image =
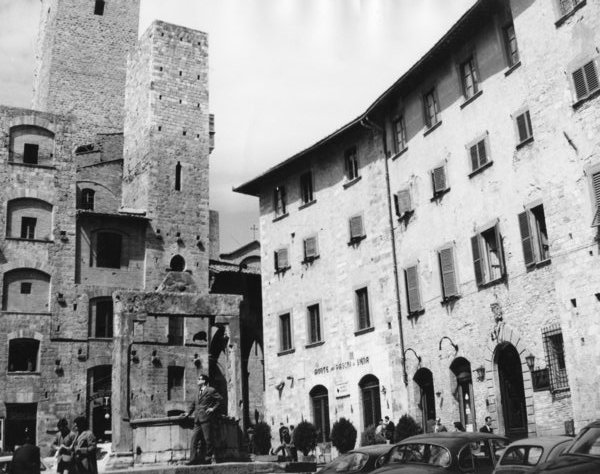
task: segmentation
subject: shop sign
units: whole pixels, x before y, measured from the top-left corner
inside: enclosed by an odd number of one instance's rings
[[[314,375],[319,375],[326,374],[343,371],[347,369],[360,366],[369,364],[369,356],[365,356],[352,360],[348,360],[335,363],[334,364],[321,366],[314,369]]]

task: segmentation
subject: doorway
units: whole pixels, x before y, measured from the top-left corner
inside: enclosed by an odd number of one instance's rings
[[[527,417],[521,360],[515,347],[511,343],[507,343],[498,347],[496,355],[496,362],[500,391],[502,416],[504,423],[505,435],[512,440],[527,437]]]
[[[421,368],[414,375],[413,379],[419,388],[419,407],[421,410],[422,416],[422,420],[421,420],[423,432],[431,432],[435,424],[436,416],[435,399],[433,379],[432,373],[429,369]]]
[[[6,423],[5,432],[6,436],[4,449],[7,451],[14,451],[15,447],[24,444],[26,437],[29,437],[32,444],[36,444],[37,407],[37,403],[14,403],[16,404],[6,403]]]
[[[460,421],[465,430],[471,432],[476,431],[473,397],[473,393],[471,364],[466,358],[458,357],[451,363],[450,368],[455,377],[454,390],[453,390],[455,398],[458,401]]]

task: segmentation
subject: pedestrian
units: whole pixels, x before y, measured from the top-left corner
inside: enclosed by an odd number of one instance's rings
[[[457,432],[466,432],[466,430],[464,426],[461,421],[458,421],[454,422],[454,431]]]
[[[380,419],[375,429],[375,435],[384,437],[384,430],[385,428],[383,419]]]
[[[486,416],[485,419],[485,425],[481,427],[479,431],[484,433],[488,433],[492,434],[493,432],[492,423],[492,419],[490,416]]]
[[[57,422],[58,432],[52,444],[52,448],[56,451],[57,463],[57,474],[69,474],[72,461],[72,450],[76,435],[69,429],[68,422],[64,417]]]
[[[41,466],[40,453],[39,447],[33,445],[33,440],[27,428],[26,428],[24,436],[24,444],[17,448],[14,453],[8,471],[11,474],[39,474]]]
[[[190,445],[190,459],[186,465],[191,465],[216,463],[214,456],[214,433],[216,429],[217,419],[216,415],[222,403],[222,397],[214,388],[209,386],[209,377],[205,374],[200,374],[197,379],[198,393],[190,406],[186,417],[190,417],[194,413],[194,427],[192,433]],[[197,453],[200,447],[200,455]]]
[[[294,429],[294,425],[290,425],[290,449],[292,461],[297,462],[298,460],[298,454],[297,456],[298,451],[295,445],[293,437]]]
[[[76,436],[73,445],[73,462],[72,466],[74,474],[97,474],[96,447],[97,449],[95,435],[89,429],[88,419],[84,416],[77,416],[74,421],[74,431]]]
[[[388,417],[390,416],[385,416],[385,429],[384,433],[386,440],[388,443],[392,443],[394,439],[395,425],[393,421]]]
[[[438,417],[436,421],[436,423],[434,427],[434,432],[447,432],[447,428],[442,424],[441,420],[442,419]]]

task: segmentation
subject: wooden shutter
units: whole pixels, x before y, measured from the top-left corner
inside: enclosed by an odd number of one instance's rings
[[[288,267],[288,253],[287,249],[279,249],[275,254],[275,268],[276,270],[280,270],[284,269]]]
[[[364,234],[363,229],[362,216],[355,216],[350,219],[350,235],[351,239],[362,237]]]
[[[472,169],[473,171],[478,169],[479,167],[478,146],[474,145],[470,147],[470,153]]]
[[[580,99],[587,96],[588,92],[584,74],[583,68],[578,68],[573,74],[573,81],[577,99]]]
[[[594,61],[591,61],[583,67],[585,75],[588,88],[588,93],[592,92],[599,88],[599,83],[596,69]]]
[[[407,293],[407,297],[408,307],[409,313],[413,313],[421,310],[422,306],[420,296],[418,272],[418,268],[415,264],[415,266],[410,267],[405,270],[405,277]]]
[[[529,266],[535,263],[535,257],[534,246],[529,219],[529,212],[523,212],[518,215],[519,226],[520,230],[523,249],[525,265]]]
[[[479,166],[483,166],[487,161],[487,156],[485,144],[485,139],[480,141],[477,145],[479,158]]]
[[[406,189],[404,190],[400,190],[396,196],[396,211],[399,216],[402,216],[412,210],[410,190]]]
[[[317,250],[316,239],[315,237],[312,237],[305,239],[304,244],[305,257],[306,259],[313,258],[317,256]]]
[[[400,212],[399,203],[398,194],[394,194],[393,196],[395,209],[395,212],[398,217],[401,217],[402,215]]]
[[[480,286],[485,283],[485,276],[482,256],[480,242],[480,236],[479,234],[471,238],[475,276],[477,285]]]
[[[445,299],[454,296],[458,296],[458,290],[455,272],[453,253],[453,249],[450,247],[439,251],[439,256],[442,284],[443,294]]]
[[[521,142],[525,141],[528,137],[526,119],[525,114],[523,113],[517,117],[517,125],[519,137],[519,141]]]
[[[499,226],[498,224],[494,227],[497,249],[499,262],[500,264],[500,270],[501,276],[506,276],[506,269],[503,252],[503,246],[502,237],[499,230]]]
[[[446,184],[445,167],[441,165],[440,167],[434,168],[432,172],[432,176],[434,192],[434,195],[446,190]]]

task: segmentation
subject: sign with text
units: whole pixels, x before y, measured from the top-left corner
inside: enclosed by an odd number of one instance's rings
[[[369,364],[369,356],[365,356],[352,360],[348,360],[328,365],[321,366],[314,369],[314,375],[319,375],[332,373],[338,371],[342,371],[350,368],[364,365]]]

